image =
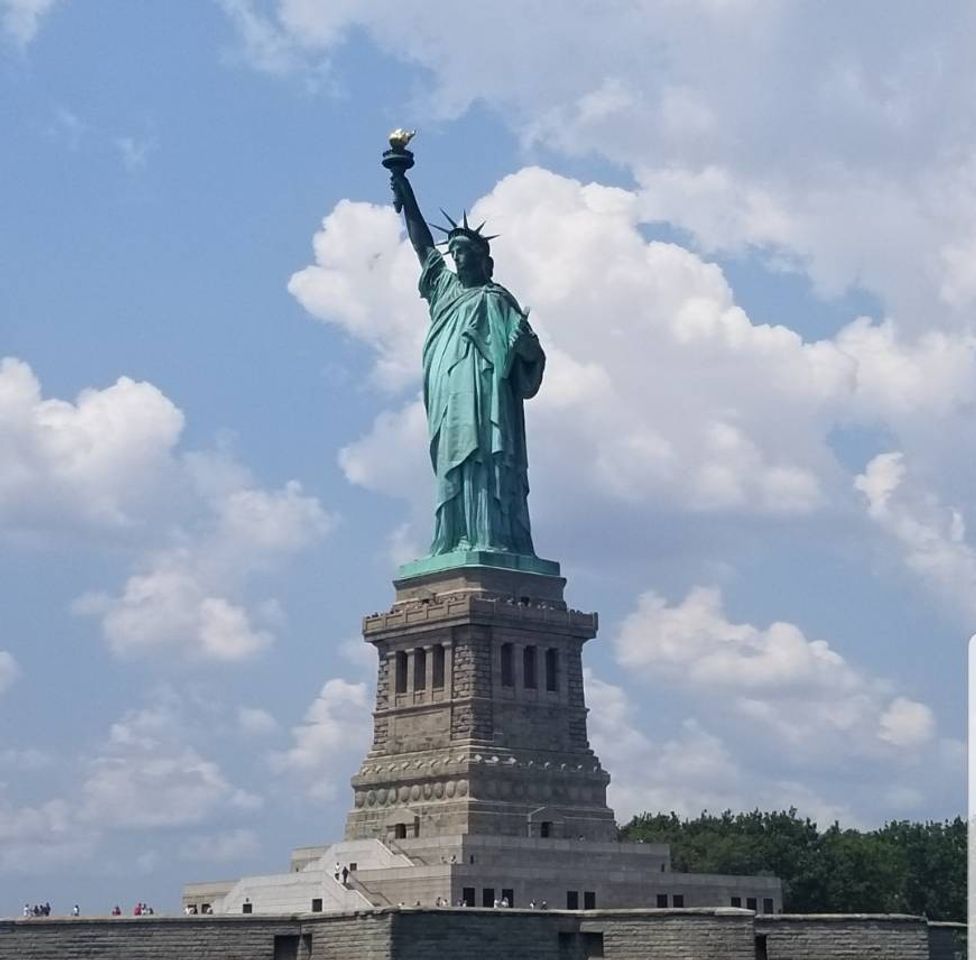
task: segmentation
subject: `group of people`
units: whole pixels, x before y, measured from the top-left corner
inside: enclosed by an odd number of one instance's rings
[[[345,865],[341,865],[339,861],[335,861],[334,876],[335,880],[345,886],[347,886],[348,877],[350,872],[349,867]]]
[[[48,901],[43,904],[36,904],[32,905],[28,903],[24,903],[23,914],[24,918],[35,917],[43,917],[50,916],[51,912],[51,906]]]
[[[51,915],[51,906],[48,901],[43,904],[34,904],[24,903],[23,914],[24,918],[35,917],[46,917]],[[135,905],[133,912],[133,916],[154,915],[154,909],[146,903],[140,902]],[[75,917],[80,917],[80,906],[76,902],[71,909],[70,916]],[[123,911],[117,903],[110,912],[113,917],[122,916]]]
[[[501,909],[510,908],[511,904],[508,898],[503,896],[501,899],[494,899],[492,906],[496,909]],[[533,909],[548,910],[548,904],[546,900],[537,901],[533,899],[528,904],[528,909]],[[445,908],[452,906],[450,899],[438,896],[435,901],[434,906],[440,908]],[[456,907],[461,908],[469,906],[461,897],[452,905]],[[422,903],[418,900],[414,905],[416,907],[421,907]],[[398,903],[398,907],[404,907],[405,903],[402,901]]]

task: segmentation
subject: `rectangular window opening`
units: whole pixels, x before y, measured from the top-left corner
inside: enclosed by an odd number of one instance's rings
[[[500,648],[501,662],[501,685],[507,687],[514,687],[514,666],[513,645],[510,643],[503,643]]]
[[[581,940],[583,958],[604,957],[604,936],[602,932],[592,931],[586,931],[581,933]]]
[[[673,907],[678,908],[683,908],[685,904],[684,903],[684,894],[675,894],[672,899],[672,903]]]
[[[757,935],[755,938],[755,956],[756,960],[768,960],[767,939],[767,935]]]
[[[579,895],[578,891],[567,891],[566,898],[566,910],[579,910]]]
[[[548,821],[542,821],[540,824],[540,837],[544,838],[548,838],[552,836],[552,822]]]
[[[527,689],[536,689],[537,685],[536,662],[536,648],[532,645],[523,647],[523,686]]]
[[[416,648],[414,652],[414,689],[419,691],[426,689],[427,672],[427,651],[423,648]]]
[[[465,906],[470,907],[475,907],[476,890],[472,887],[464,887],[462,891],[462,900]]]
[[[772,898],[763,898],[762,912],[765,914],[772,914],[774,911],[774,904]]]
[[[242,908],[242,914],[253,914],[253,904],[248,900],[243,903]]]
[[[594,891],[584,891],[583,901],[585,910],[592,910],[596,909],[596,895]]]
[[[741,908],[742,904],[742,898],[738,896],[732,896],[730,903],[731,907]]]
[[[407,675],[408,671],[407,656],[406,652],[400,651],[395,654],[395,692],[399,694],[406,692],[407,686]]]
[[[546,651],[545,663],[546,677],[546,690],[553,692],[558,691],[558,650],[554,648],[548,648]]]
[[[273,956],[274,960],[298,960],[299,943],[300,939],[298,935],[275,935],[273,942]]]
[[[502,900],[507,902],[507,906],[511,907],[515,907],[514,898],[514,891],[510,888],[502,888]]]
[[[665,894],[657,894],[656,900],[656,904],[657,908],[668,908],[668,896],[665,892]]]
[[[313,898],[311,902],[311,912],[318,913],[323,911],[323,898]]]
[[[435,689],[442,689],[445,684],[445,649],[443,644],[438,644],[433,647],[433,653],[432,686]]]
[[[482,907],[494,907],[495,893],[494,888],[483,888],[482,893]]]
[[[753,911],[757,911],[757,898],[753,897],[747,897],[746,902],[746,908]]]

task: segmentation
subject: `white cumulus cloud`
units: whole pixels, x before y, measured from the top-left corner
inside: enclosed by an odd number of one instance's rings
[[[139,525],[146,502],[159,494],[174,471],[172,455],[185,422],[181,411],[152,384],[121,377],[109,388],[83,390],[74,402],[42,397],[40,382],[27,364],[10,356],[0,361],[0,531],[48,531],[62,524],[114,529]]]
[[[131,575],[118,597],[93,592],[79,599],[74,608],[81,614],[99,615],[108,645],[119,654],[165,652],[186,657],[228,661],[246,659],[266,649],[273,641],[272,631],[257,621],[277,619],[278,608],[273,604],[250,611],[238,598],[250,577],[311,544],[327,533],[333,523],[316,498],[304,494],[294,481],[278,491],[248,488],[225,491],[213,499],[209,524],[178,547],[148,555],[144,571]]]
[[[252,829],[240,828],[235,830],[211,834],[205,834],[191,837],[181,843],[179,849],[180,855],[183,859],[208,863],[227,863],[253,856],[260,850],[260,840]]]
[[[743,518],[758,515],[780,525],[819,511],[847,518],[858,509],[850,469],[835,453],[834,434],[852,427],[894,438],[930,465],[929,475],[960,480],[976,447],[965,429],[976,394],[976,337],[954,329],[918,331],[892,318],[854,317],[829,338],[806,340],[787,323],[755,323],[738,304],[721,268],[677,244],[647,241],[640,230],[642,210],[639,192],[578,182],[534,167],[504,178],[471,212],[504,235],[495,245],[496,274],[531,311],[549,358],[541,393],[526,405],[534,489],[561,491],[532,504],[551,523],[570,528],[596,509],[611,522],[614,514],[653,526],[656,511],[674,516],[716,513]],[[416,293],[418,264],[390,209],[342,201],[315,237],[316,262],[293,277],[289,288],[314,315],[370,345],[375,352],[374,378],[386,387],[413,391],[420,370],[419,344],[426,322],[425,306]],[[349,481],[411,501],[411,522],[398,530],[396,544],[425,542],[430,511],[430,479],[424,414],[420,400],[398,399],[377,415],[369,433],[345,445],[339,460]],[[568,450],[574,453],[574,470],[565,470]],[[930,429],[934,419],[946,425],[938,435]]]
[[[232,786],[216,761],[208,758],[188,742],[188,728],[181,699],[176,694],[164,694],[146,708],[130,711],[111,727],[109,737],[97,754],[88,761],[80,792],[78,816],[80,820],[106,828],[150,829],[197,824],[218,812],[250,810],[261,804],[260,798]]]
[[[524,142],[571,154],[595,153],[629,169],[639,183],[643,218],[678,224],[706,251],[761,252],[775,266],[804,271],[825,295],[856,285],[876,292],[902,322],[920,328],[936,316],[948,323],[966,323],[966,309],[976,295],[971,265],[976,203],[972,94],[976,77],[969,43],[976,15],[965,2],[951,2],[934,18],[919,5],[870,3],[823,8],[760,2],[723,3],[646,0],[639,5],[595,6],[583,0],[565,0],[556,18],[547,4],[531,3],[508,12],[470,4],[445,17],[440,7],[372,0],[351,4],[320,0],[279,0],[264,8],[245,0],[223,0],[257,66],[316,64],[354,36],[365,36],[390,57],[425,68],[422,91],[412,107],[421,118],[456,117],[476,101],[493,106]],[[565,50],[585,50],[566,70]]]
[[[781,809],[797,806],[803,814],[827,823],[840,818],[846,825],[856,821],[856,815],[846,802],[829,800],[815,787],[785,778],[782,771],[750,769],[751,750],[741,750],[743,742],[737,735],[722,737],[711,731],[694,718],[685,719],[672,730],[664,730],[656,723],[652,734],[642,722],[636,700],[623,687],[601,680],[586,670],[589,734],[595,751],[612,776],[607,798],[620,824],[641,813],[675,812],[692,818],[705,810],[716,812],[756,808]]]
[[[320,800],[330,800],[348,789],[347,771],[364,754],[370,738],[371,724],[371,702],[366,683],[351,683],[338,677],[327,681],[305,715],[303,722],[292,730],[293,745],[286,750],[273,754],[271,758],[272,768],[279,773],[291,772],[305,783],[309,797]]]
[[[278,724],[272,714],[263,708],[242,706],[238,708],[237,715],[238,724],[242,732],[251,735],[266,735],[275,732],[278,728]]]
[[[20,673],[17,663],[12,654],[4,650],[0,650],[0,693],[2,693],[16,680]]]
[[[59,0],[0,0],[0,22],[9,38],[23,48],[36,36],[43,20]]]
[[[651,683],[678,684],[749,721],[762,733],[773,736],[791,749],[819,759],[833,752],[845,755],[883,755],[884,747],[920,747],[934,739],[935,721],[928,706],[893,694],[889,683],[856,669],[825,641],[808,639],[797,625],[778,621],[763,628],[727,619],[718,589],[697,587],[682,602],[672,605],[659,595],[649,591],[639,598],[637,609],[627,616],[613,642],[619,663]]]
[[[904,564],[940,597],[948,599],[971,622],[976,615],[976,551],[966,539],[966,524],[962,513],[957,509],[944,505],[936,495],[912,477],[901,452],[888,452],[874,457],[853,483],[864,496],[868,514],[879,527],[898,547]]]

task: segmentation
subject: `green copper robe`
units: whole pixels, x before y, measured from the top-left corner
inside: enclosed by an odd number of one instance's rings
[[[436,512],[431,555],[466,549],[500,550],[534,557],[527,503],[528,485],[523,400],[535,395],[541,383],[546,358],[515,298],[503,287],[492,282],[476,287],[464,287],[437,250],[431,250],[424,263],[419,285],[421,296],[429,302],[430,324],[423,350],[424,398],[428,418],[430,454],[436,480]]]

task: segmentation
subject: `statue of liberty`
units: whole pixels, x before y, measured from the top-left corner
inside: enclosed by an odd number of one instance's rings
[[[420,293],[429,305],[430,321],[423,349],[423,394],[429,429],[429,450],[436,481],[436,511],[431,556],[464,551],[489,551],[535,558],[527,502],[529,491],[523,401],[534,396],[540,387],[546,355],[513,294],[492,280],[493,264],[483,226],[471,229],[465,214],[460,225],[448,217],[449,227],[440,227],[457,272],[452,272],[439,252],[405,174],[413,156],[391,137],[392,150],[383,156],[389,170],[396,208],[403,211],[408,236],[421,264]]]

